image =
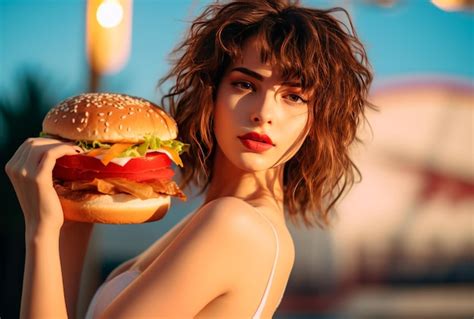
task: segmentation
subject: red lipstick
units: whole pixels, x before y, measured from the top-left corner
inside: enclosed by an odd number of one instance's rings
[[[271,139],[268,135],[264,134],[260,134],[256,132],[251,132],[238,137],[239,139],[244,146],[250,150],[258,153],[263,152],[269,149],[274,146],[274,145]]]

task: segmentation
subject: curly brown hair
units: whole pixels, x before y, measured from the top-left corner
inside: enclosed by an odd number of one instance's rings
[[[185,187],[193,183],[204,193],[211,182],[216,140],[212,131],[213,108],[217,89],[224,73],[231,63],[241,57],[244,44],[250,37],[256,37],[262,63],[271,63],[281,70],[283,80],[298,79],[304,91],[310,92],[308,124],[309,132],[298,152],[284,166],[284,206],[292,222],[298,226],[298,219],[302,218],[306,227],[317,225],[323,227],[330,224],[329,216],[336,202],[346,190],[350,188],[361,174],[349,157],[349,147],[355,141],[361,142],[356,135],[361,118],[365,120],[365,107],[374,107],[366,100],[372,77],[366,52],[355,31],[349,15],[345,9],[339,7],[326,10],[302,7],[295,1],[271,0],[257,1],[245,0],[222,4],[214,3],[208,6],[203,13],[194,20],[185,40],[171,53],[178,56],[168,74],[160,80],[159,86],[172,79],[174,83],[161,101],[178,123],[180,140],[191,145],[189,153],[182,155],[186,165],[181,170],[182,177],[181,186]],[[343,12],[349,21],[350,28],[331,14]]]

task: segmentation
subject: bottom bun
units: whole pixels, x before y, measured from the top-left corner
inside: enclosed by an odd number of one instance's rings
[[[150,222],[158,220],[164,217],[170,206],[170,196],[161,196],[157,198],[142,200],[127,194],[103,195],[95,195],[88,199],[80,200],[74,200],[59,196],[63,210],[65,219],[75,221],[90,223],[119,224],[136,224]]]

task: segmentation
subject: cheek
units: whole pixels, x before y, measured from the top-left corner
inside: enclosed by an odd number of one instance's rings
[[[308,120],[307,114],[301,114],[293,118],[293,120],[287,121],[287,128],[284,130],[286,134],[282,135],[285,137],[280,141],[282,141],[280,151],[281,160],[278,161],[278,165],[284,163],[293,157],[298,151],[302,145],[308,133],[305,127]]]
[[[224,102],[222,98],[218,98],[214,107],[214,124],[213,122],[215,134],[225,133],[226,132],[225,127],[229,125],[231,121],[229,115],[230,111],[227,107],[226,103]]]
[[[216,137],[218,144],[223,148],[230,142],[233,135],[235,135],[235,127],[238,120],[230,102],[228,98],[223,98],[220,96],[218,96],[214,107],[214,120],[213,124],[214,134]]]
[[[214,123],[213,123],[216,133],[228,134],[242,124],[244,115],[241,108],[239,104],[239,97],[232,94],[230,90],[226,88],[221,89],[223,90],[219,90],[216,100],[214,108]]]

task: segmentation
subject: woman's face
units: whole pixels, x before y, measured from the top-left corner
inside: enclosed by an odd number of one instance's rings
[[[262,64],[259,58],[259,53],[254,40],[250,39],[244,47],[242,61],[235,61],[225,73],[218,88],[214,114],[214,133],[217,140],[219,150],[234,165],[246,171],[259,171],[277,166],[289,160],[298,150],[306,137],[305,126],[308,119],[308,96],[304,94],[297,83],[283,83],[277,69],[268,64]],[[262,134],[270,137],[263,143],[255,140],[262,140]]]

